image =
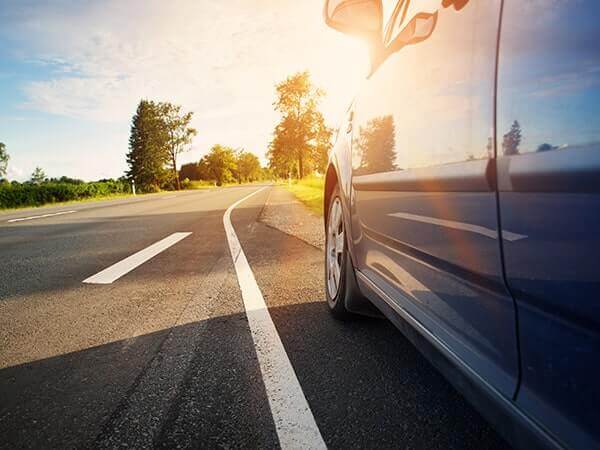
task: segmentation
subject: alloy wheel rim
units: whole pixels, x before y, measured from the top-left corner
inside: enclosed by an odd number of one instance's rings
[[[327,253],[326,262],[327,287],[330,298],[335,299],[339,289],[342,274],[341,272],[343,253],[345,242],[344,230],[341,204],[340,199],[336,197],[330,210],[328,223],[326,253]]]

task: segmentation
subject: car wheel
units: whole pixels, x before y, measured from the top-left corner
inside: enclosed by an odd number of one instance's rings
[[[339,188],[336,186],[332,195],[327,216],[326,236],[325,249],[325,286],[327,302],[330,310],[334,317],[341,319],[345,319],[353,315],[346,309],[345,299],[348,293],[347,270],[353,270],[350,261],[348,253],[345,227]]]

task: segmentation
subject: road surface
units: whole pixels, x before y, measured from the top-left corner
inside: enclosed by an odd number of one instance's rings
[[[326,447],[333,448],[507,448],[495,432],[388,321],[363,318],[342,324],[330,317],[323,299],[322,254],[317,248],[259,222],[260,213],[273,186],[247,186],[204,191],[171,193],[127,199],[27,210],[0,215],[0,448],[229,448]]]

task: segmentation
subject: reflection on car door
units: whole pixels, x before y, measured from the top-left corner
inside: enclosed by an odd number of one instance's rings
[[[494,174],[493,143],[493,101],[496,43],[500,12],[500,0],[461,2],[460,7],[448,1],[439,10],[415,11],[405,14],[404,20],[409,23],[412,13],[429,22],[419,23],[415,30],[428,29],[420,43],[404,46],[396,41],[390,43],[397,51],[386,59],[365,84],[355,103],[352,142],[353,156],[353,238],[357,268],[403,308],[408,311],[507,398],[512,398],[517,385],[518,365],[514,303],[503,283]],[[504,234],[504,240],[517,241],[524,237],[508,228]],[[404,27],[395,23],[392,28],[400,30]]]
[[[528,238],[512,242],[503,240],[507,282],[517,301],[522,361],[522,382],[516,401],[520,407],[543,424],[569,448],[600,448],[600,284],[600,43],[600,1],[582,0],[578,2],[552,2],[542,8],[540,3],[505,0],[500,46],[498,97],[498,176],[502,230],[516,230]]]

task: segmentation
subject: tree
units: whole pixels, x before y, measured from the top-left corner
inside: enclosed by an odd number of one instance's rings
[[[235,151],[231,148],[217,144],[213,146],[208,154],[203,158],[207,168],[209,178],[215,181],[218,186],[220,186],[224,183],[234,180],[234,172],[237,168]]]
[[[333,130],[325,125],[322,116],[318,119],[321,123],[318,126],[315,140],[315,144],[312,157],[314,162],[314,168],[323,175],[326,170],[329,156],[329,152],[332,146]]]
[[[186,179],[193,180],[201,180],[200,174],[199,165],[198,163],[189,163],[187,164],[183,164],[180,169],[179,174],[179,179],[182,180]]]
[[[317,165],[322,165],[322,155],[328,151],[329,143],[323,117],[318,109],[319,101],[324,95],[324,91],[314,86],[311,81],[309,71],[293,74],[282,82],[276,85],[277,99],[274,104],[275,110],[281,114],[281,121],[276,125],[268,153],[270,167],[281,177],[293,172],[297,177],[302,178],[309,170]]]
[[[536,152],[542,152],[554,150],[558,149],[558,147],[548,143],[544,143],[542,144],[541,144],[537,147]]]
[[[177,175],[177,159],[178,155],[190,149],[192,139],[197,133],[196,129],[189,126],[194,112],[183,113],[181,106],[168,103],[161,103],[160,106],[162,120],[166,129],[167,136],[167,149],[172,172],[172,176],[178,191],[181,187],[179,178]]]
[[[0,142],[0,179],[6,176],[7,172],[8,162],[10,158],[6,150],[6,146],[4,143]]]
[[[241,150],[237,155],[236,161],[237,171],[236,170],[238,181],[239,183],[259,180],[261,176],[261,166],[258,157],[253,153]]]
[[[168,136],[161,117],[161,113],[159,105],[153,101],[141,100],[133,117],[129,141],[129,152],[126,157],[129,168],[127,175],[141,190],[150,191],[159,190],[165,179],[165,171],[164,167],[169,155],[166,150]]]
[[[503,142],[502,146],[504,155],[508,156],[513,155],[519,154],[519,148],[522,138],[522,133],[521,128],[519,123],[516,119],[511,126],[510,131],[503,136]]]
[[[395,161],[396,157],[395,146],[395,127],[393,118],[390,114],[385,116],[376,117],[368,121],[364,127],[360,127],[358,135],[356,147],[361,159],[361,164],[358,173],[362,172],[367,173],[391,171],[395,169]]]
[[[43,183],[46,179],[46,176],[42,168],[38,167],[37,166],[31,176],[30,181],[35,184],[39,184]]]

